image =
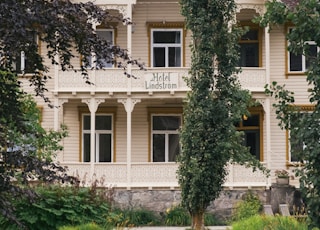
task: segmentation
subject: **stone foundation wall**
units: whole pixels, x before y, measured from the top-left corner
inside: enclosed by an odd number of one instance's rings
[[[167,209],[179,204],[181,199],[181,190],[115,190],[113,196],[114,203],[117,207],[124,208],[142,208],[160,213],[164,213]],[[239,202],[248,191],[249,190],[226,190],[221,193],[220,197],[213,202],[208,208],[208,212],[214,213],[219,220],[225,220],[229,218],[236,203]],[[270,191],[262,190],[251,190],[254,194],[258,195],[262,203],[269,203]]]

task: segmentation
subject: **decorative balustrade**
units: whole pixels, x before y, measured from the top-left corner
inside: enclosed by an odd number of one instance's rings
[[[68,167],[70,176],[71,175],[79,177],[80,181],[85,184],[90,184],[93,179],[97,179],[100,186],[112,186],[122,188],[148,188],[150,189],[159,187],[166,188],[174,188],[179,187],[176,172],[178,168],[178,164],[174,163],[133,163],[129,165],[125,163],[99,163],[91,165],[90,163],[66,163],[61,164]],[[268,187],[266,176],[261,171],[251,172],[253,170],[242,165],[227,165],[229,173],[226,179],[224,186],[228,188],[247,187]],[[92,166],[93,178],[91,178],[90,171]]]
[[[68,71],[59,71],[58,80],[58,92],[65,92],[125,92],[129,91],[134,92],[175,92],[180,91],[184,92],[189,90],[184,79],[186,77],[188,77],[189,68],[153,68],[145,71],[141,70],[133,69],[132,73],[134,77],[130,78],[126,77],[122,69],[89,70],[88,73],[89,81],[93,84],[87,84],[80,72]],[[253,91],[263,91],[264,86],[266,83],[266,73],[265,69],[259,68],[243,68],[243,70],[239,75],[240,82],[243,88]]]

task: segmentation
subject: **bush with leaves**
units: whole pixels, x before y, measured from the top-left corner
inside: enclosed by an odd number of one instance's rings
[[[235,206],[234,211],[232,214],[232,220],[234,221],[238,221],[249,218],[250,217],[256,215],[260,213],[262,208],[262,204],[258,196],[255,195],[250,191],[244,195],[244,199],[238,202]]]
[[[94,222],[99,225],[103,226],[106,222],[107,217],[109,210],[109,204],[105,198],[105,190],[98,191],[95,187],[86,188],[80,187],[75,187],[52,185],[54,186],[39,186],[34,189],[38,195],[38,196],[34,202],[31,202],[27,199],[12,200],[12,202],[15,206],[16,212],[16,216],[21,223],[28,229],[38,230],[49,229],[56,229],[59,227],[66,225],[76,225],[86,223]],[[1,218],[0,225],[6,229],[20,229],[20,226],[14,225],[5,219]]]
[[[232,229],[235,230],[263,230],[261,229],[268,230],[289,230],[287,229],[294,230],[307,230],[308,228],[306,223],[301,223],[297,221],[294,217],[280,216],[278,215],[273,217],[273,216],[256,215],[249,218],[240,220],[232,224]],[[312,229],[315,230],[317,229]]]

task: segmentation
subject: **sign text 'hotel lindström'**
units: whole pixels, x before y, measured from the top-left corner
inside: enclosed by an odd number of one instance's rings
[[[177,73],[167,72],[163,72],[157,73],[146,73],[145,76],[145,89],[150,90],[173,90],[178,88],[178,75]]]

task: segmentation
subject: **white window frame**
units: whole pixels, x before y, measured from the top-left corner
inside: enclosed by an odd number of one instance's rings
[[[96,68],[96,56],[94,52],[93,51],[90,57],[89,56],[90,60],[89,66],[86,67],[87,69]],[[115,43],[115,31],[114,29],[102,28],[98,28],[97,27],[96,32],[101,31],[108,31],[112,32],[112,40],[111,44],[114,45]],[[109,69],[114,67],[115,66],[111,63],[107,63],[111,65],[110,66],[106,66],[101,69]]]
[[[169,160],[169,136],[170,134],[174,134],[179,135],[179,128],[181,127],[182,119],[182,114],[151,114],[151,158],[153,162],[153,154],[154,156],[153,149],[153,135],[156,134],[164,134],[165,136],[165,161],[163,162],[172,162],[170,161]],[[178,117],[180,118],[180,122],[179,127],[177,130],[154,130],[153,125],[153,118],[156,117],[166,117],[168,116],[174,117]]]
[[[184,47],[183,40],[183,29],[181,28],[152,28],[151,31],[151,43],[150,41],[151,47],[151,66],[157,68],[168,68],[169,66],[169,47],[176,47],[180,48],[180,56],[181,54],[180,66],[176,67],[169,67],[172,68],[181,68],[183,64],[183,45]],[[180,43],[167,43],[155,44],[153,43],[154,37],[154,32],[159,32],[168,32],[173,31],[175,32],[179,31],[180,33]],[[155,67],[154,64],[154,48],[156,48],[157,47],[164,47],[165,49],[165,66],[163,67]]]
[[[111,130],[95,130],[95,157],[94,162],[97,163],[109,163],[107,162],[100,162],[99,155],[99,140],[100,134],[110,134],[111,136],[111,152],[110,150],[111,157],[111,161],[109,162],[113,162],[114,161],[113,156],[114,148],[113,144],[114,140],[114,131],[113,122],[114,118],[113,114],[105,113],[100,113],[95,115],[96,117],[99,116],[110,116],[111,118]],[[88,113],[84,113],[83,115],[82,113],[82,121],[81,119],[82,125],[82,136],[81,134],[82,142],[82,162],[84,162],[84,158],[85,158],[84,154],[84,149],[85,145],[84,140],[84,134],[91,134],[91,130],[85,130],[84,127],[84,117],[87,116],[92,116]]]

